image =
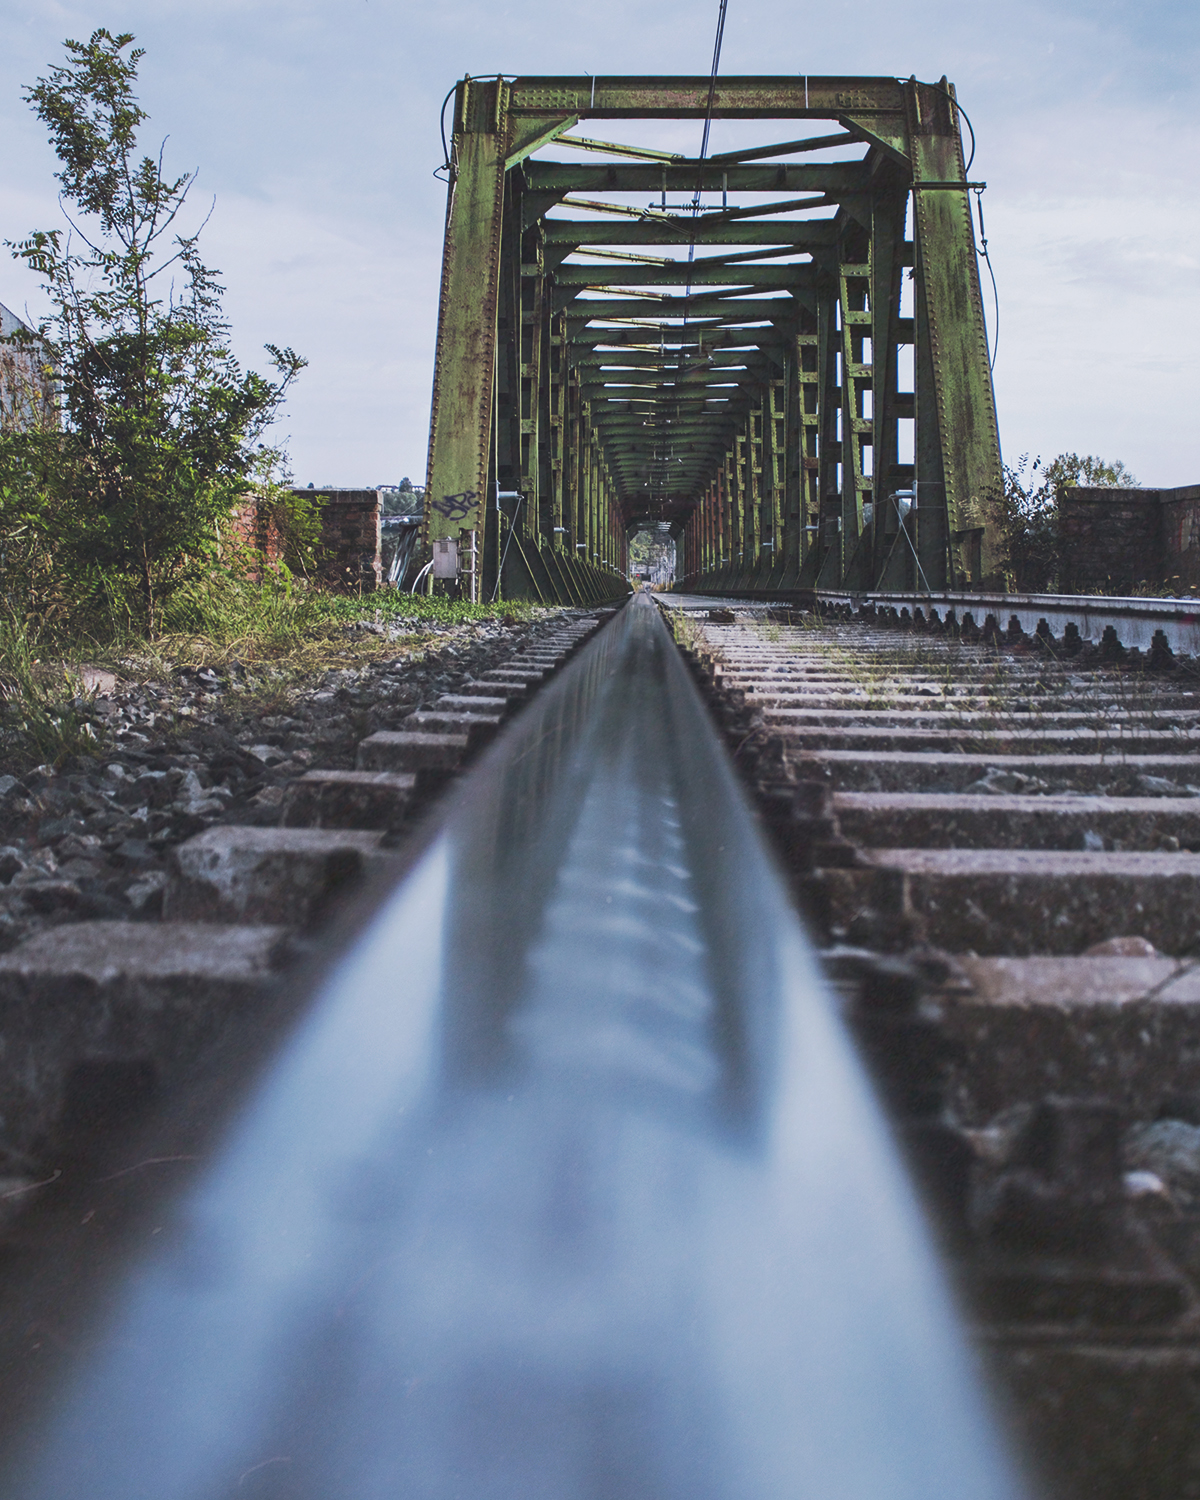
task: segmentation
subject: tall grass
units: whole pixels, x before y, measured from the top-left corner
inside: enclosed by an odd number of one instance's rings
[[[362,595],[337,595],[282,572],[257,581],[235,571],[216,570],[207,577],[182,587],[165,606],[161,632],[150,640],[112,599],[90,608],[24,614],[11,602],[0,599],[0,772],[18,772],[36,763],[60,764],[73,754],[95,754],[103,745],[103,727],[91,724],[77,663],[110,665],[123,677],[165,681],[178,666],[221,665],[235,660],[256,668],[254,679],[274,690],[332,663],[419,647],[437,628],[486,619],[521,621],[537,616],[540,607],[524,603],[486,605],[384,590]],[[347,631],[347,627],[366,622],[387,627],[380,633]]]
[[[314,641],[339,637],[345,626],[367,621],[420,633],[422,627],[489,619],[524,620],[535,615],[538,607],[523,603],[477,604],[435,596],[414,596],[387,589],[361,595],[335,594],[289,574],[270,574],[260,583],[233,572],[214,575],[179,591],[164,614],[164,636],[205,640],[221,650],[235,649],[244,654],[267,657],[286,654]]]
[[[35,764],[60,764],[72,754],[95,755],[102,745],[103,732],[97,730],[77,704],[83,688],[79,677],[64,667],[48,665],[37,658],[27,629],[19,619],[8,613],[0,613],[0,759],[6,772],[19,771]]]

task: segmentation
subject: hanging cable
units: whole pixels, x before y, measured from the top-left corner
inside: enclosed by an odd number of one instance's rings
[[[976,193],[980,232],[980,243],[981,253],[987,267],[993,288],[995,313],[989,358],[989,369],[993,371],[997,355],[999,331],[999,305],[997,284],[989,253],[982,204],[983,187],[978,187],[972,190]]]
[[[917,571],[928,595],[932,593],[914,544],[906,525],[907,515],[900,512],[898,502],[895,496],[891,498],[896,507],[899,524],[899,530],[904,536],[914,560]],[[912,514],[911,510],[906,514]]]
[[[449,174],[451,167],[450,153],[447,139],[445,123],[445,111],[458,86],[456,82],[446,94],[441,107],[439,116],[443,154],[443,162],[432,174],[442,180],[439,175],[444,171]]]
[[[728,0],[720,0],[703,131],[698,163],[696,186],[691,204],[693,225],[689,240],[688,263],[689,269],[685,297],[685,325],[687,320],[686,301],[691,296],[691,270],[694,260],[696,241],[695,222],[700,210],[703,186],[705,161],[707,156]]]
[[[955,95],[938,83],[931,86],[943,94],[951,103],[965,122],[971,137],[971,151],[965,166],[965,175],[969,176],[976,150],[976,138],[973,126],[966,112],[959,103]]]
[[[704,168],[708,150],[728,0],[720,0],[702,137],[698,160],[696,184],[691,203],[692,228],[690,233],[687,262],[688,268],[683,307],[681,338],[683,342],[689,317],[688,309],[692,291],[692,273],[696,244],[696,222],[700,209],[704,177]],[[679,409],[678,385],[671,408],[673,416],[677,416]],[[665,334],[664,330],[660,335],[660,346]]]
[[[503,575],[503,571],[516,529],[517,518],[524,500],[524,495],[520,493],[509,527],[509,532],[500,562],[493,594],[491,602],[497,602]]]
[[[703,175],[703,167],[707,154],[723,38],[727,6],[727,0],[720,0],[708,96],[699,159],[699,176],[693,202],[693,213],[699,209]]]
[[[445,127],[445,113],[446,107],[458,87],[457,83],[450,88],[444,99],[439,114],[443,153],[443,164],[433,171],[433,175],[441,180],[440,174],[444,171],[448,172],[452,169],[452,165]],[[520,77],[515,73],[496,73],[495,77],[499,81],[506,79]],[[467,82],[471,81],[472,75],[467,74],[463,81]]]

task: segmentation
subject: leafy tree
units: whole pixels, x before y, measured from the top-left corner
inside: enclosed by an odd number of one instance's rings
[[[0,482],[24,493],[24,512],[37,511],[56,535],[59,557],[88,589],[118,593],[141,625],[154,632],[170,593],[205,571],[218,549],[220,529],[260,459],[262,434],[278,412],[286,390],[305,363],[294,351],[267,345],[275,378],[242,370],[229,348],[217,274],[200,260],[198,237],[178,227],[194,174],[163,175],[163,154],[138,156],[137,131],[146,118],[133,93],[142,52],[130,36],[97,29],[87,43],[66,41],[67,61],[27,90],[24,97],[51,133],[68,230],[38,230],[8,248],[41,276],[54,311],[30,337],[50,349],[57,371],[62,427],[0,437]]]
[[[324,559],[322,514],[313,496],[295,489],[283,455],[266,448],[256,462],[252,492],[259,516],[277,539],[280,571],[301,576],[310,581],[316,577]]]
[[[1100,488],[1134,488],[1139,482],[1120,460],[1110,463],[1096,457],[1064,452],[1045,465],[1039,456],[1030,463],[1029,454],[1021,454],[1015,466],[1004,465],[1003,519],[1007,537],[1007,564],[1014,588],[1023,592],[1047,592],[1058,587],[1061,559],[1058,526],[1057,492],[1062,488],[1075,485]]]

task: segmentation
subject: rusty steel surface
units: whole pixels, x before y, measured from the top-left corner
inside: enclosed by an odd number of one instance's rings
[[[434,388],[425,540],[479,545],[475,593],[582,603],[623,592],[630,535],[666,525],[677,540],[689,589],[759,593],[782,588],[977,588],[997,578],[1000,539],[992,509],[1001,489],[1000,453],[975,250],[969,182],[952,86],[943,80],[794,76],[463,79],[456,90],[441,311]],[[771,122],[730,150],[693,155],[639,143],[646,130],[614,131],[608,121],[798,122],[788,131]]]

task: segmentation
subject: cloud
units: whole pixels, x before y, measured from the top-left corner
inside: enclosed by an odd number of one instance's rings
[[[1200,132],[1161,102],[1153,107],[1092,101],[1086,105],[1053,102],[1001,141],[998,172],[988,166],[987,222],[1001,289],[1001,346],[995,381],[1005,451],[1088,451],[1123,459],[1146,483],[1172,485],[1195,482],[1200,470],[1191,424],[1184,415],[1200,374],[1200,211],[1189,188]]]
[[[18,92],[61,57],[61,40],[104,24],[132,29],[147,50],[140,91],[151,116],[147,140],[169,134],[168,161],[200,170],[196,199],[216,198],[216,212],[203,241],[206,258],[223,269],[238,356],[260,365],[262,342],[291,343],[310,359],[284,420],[301,480],[354,484],[422,473],[426,446],[445,192],[431,175],[441,158],[437,113],[446,90],[464,72],[702,73],[709,67],[717,0],[614,0],[601,11],[581,0],[440,0],[127,0],[118,22],[104,3],[29,0],[13,5],[0,60],[0,124],[6,140],[0,230],[7,237],[56,220],[52,155]],[[1197,215],[1189,196],[1194,175],[1200,8],[1174,0],[1096,4],[1091,0],[1016,0],[1004,11],[946,0],[830,6],[799,21],[782,0],[738,0],[727,21],[723,69],[728,72],[878,73],[952,78],[980,138],[974,173],[990,183],[984,206],[1001,295],[1001,343],[996,379],[1005,451],[1083,449],[1120,457],[1153,482],[1180,483],[1200,478],[1185,408],[1200,346]],[[0,263],[0,301],[37,303],[30,276]]]
[[[205,243],[213,263],[239,268],[236,281],[230,278],[226,306],[236,331],[236,351],[248,364],[260,359],[263,342],[289,343],[311,361],[296,386],[280,428],[288,433],[297,479],[348,486],[396,482],[404,472],[419,475],[423,470],[437,310],[435,290],[440,268],[440,237],[419,229],[346,217],[299,201],[291,194],[274,198],[223,197]]]

